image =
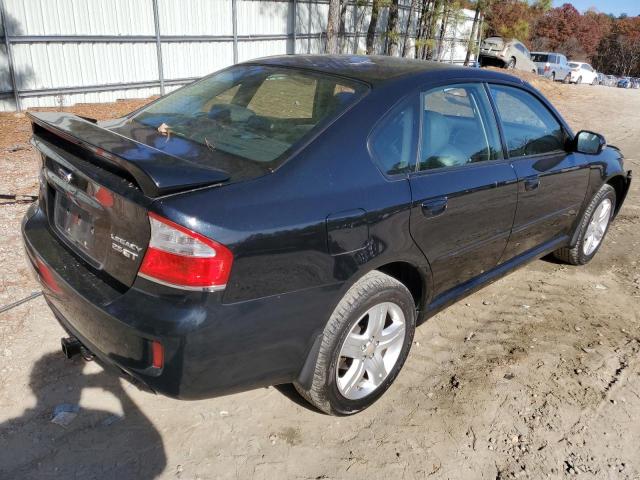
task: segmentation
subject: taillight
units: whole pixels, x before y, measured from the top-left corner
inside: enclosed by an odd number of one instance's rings
[[[177,288],[192,290],[203,290],[212,291],[224,289],[230,274],[233,258],[231,251],[223,245],[160,216],[150,212],[149,217],[151,228],[151,238],[138,274],[144,278]]]

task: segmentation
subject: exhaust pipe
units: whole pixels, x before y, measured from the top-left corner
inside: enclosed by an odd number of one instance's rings
[[[85,361],[89,361],[93,360],[94,356],[77,338],[73,337],[68,337],[66,338],[61,338],[61,345],[62,351],[66,358],[70,359],[76,356],[76,355],[81,354]]]

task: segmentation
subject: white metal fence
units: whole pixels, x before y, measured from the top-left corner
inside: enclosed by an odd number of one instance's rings
[[[266,55],[301,53],[320,53],[324,52],[328,0],[0,0],[1,25],[0,36],[0,111],[20,110],[34,107],[70,105],[75,103],[106,102],[124,98],[142,98],[167,92],[206,74],[235,63]],[[346,5],[344,29],[340,44],[343,53],[364,53],[371,8],[370,3],[349,0]],[[470,35],[473,12],[464,10],[460,21],[450,24],[440,49],[442,61],[463,61]],[[376,34],[375,50],[380,53],[384,50],[387,9],[382,9]],[[402,43],[407,24],[410,0],[400,0],[399,23]],[[415,12],[407,31],[408,52],[412,57],[417,17]]]

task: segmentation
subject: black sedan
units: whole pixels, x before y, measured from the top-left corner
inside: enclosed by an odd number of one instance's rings
[[[246,62],[208,76],[115,121],[98,122],[64,113],[32,113],[33,143],[41,154],[40,198],[28,211],[22,225],[25,247],[52,311],[69,335],[62,344],[69,356],[80,353],[133,376],[159,393],[190,400],[275,384],[293,383],[304,397],[324,412],[347,415],[368,407],[390,387],[408,356],[416,325],[457,300],[530,261],[550,253],[573,266],[587,263],[594,257],[628,190],[632,174],[624,169],[622,154],[597,134],[583,131],[575,135],[553,106],[532,86],[503,73],[398,58],[347,56],[284,56]]]

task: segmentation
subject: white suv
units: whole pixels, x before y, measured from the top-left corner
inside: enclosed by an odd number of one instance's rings
[[[572,83],[579,84],[584,83],[588,84],[597,85],[598,81],[597,74],[596,70],[590,65],[586,63],[580,62],[572,62],[574,61],[568,63],[571,68],[571,77],[570,82]]]

